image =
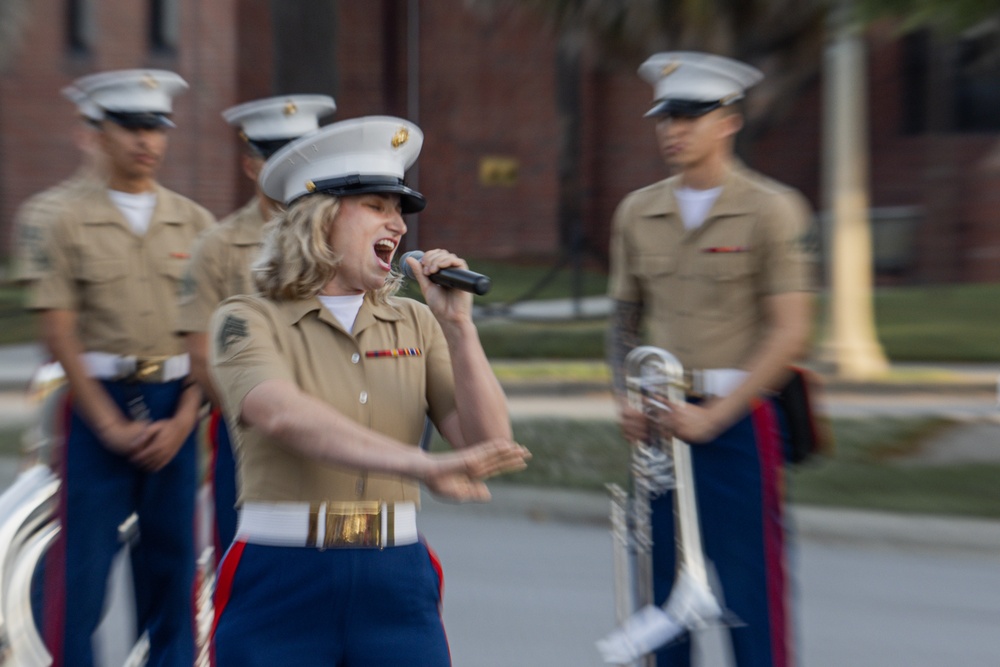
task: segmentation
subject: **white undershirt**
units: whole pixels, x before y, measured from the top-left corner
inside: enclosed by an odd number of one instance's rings
[[[156,204],[156,192],[145,192],[136,194],[117,191],[108,189],[108,194],[111,200],[127,220],[134,233],[140,236],[144,235],[148,229]]]
[[[341,324],[348,333],[352,333],[354,324],[358,313],[363,303],[364,298],[364,294],[359,295],[335,296],[318,295],[319,299],[324,306]]]
[[[706,218],[708,213],[722,191],[722,186],[705,190],[697,190],[686,187],[679,187],[675,189],[674,193],[681,211],[681,215],[685,228],[689,230],[700,227]]]

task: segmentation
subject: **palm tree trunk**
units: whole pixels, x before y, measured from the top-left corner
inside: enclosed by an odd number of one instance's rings
[[[830,364],[838,376],[853,379],[865,379],[886,373],[888,365],[875,331],[872,295],[873,276],[872,239],[869,215],[867,99],[867,74],[866,51],[860,30],[847,17],[851,0],[843,0],[831,16],[831,36],[826,49],[825,68],[823,172],[826,204],[830,215],[828,246],[830,253],[828,262],[830,294],[826,338],[820,347],[820,359]]]

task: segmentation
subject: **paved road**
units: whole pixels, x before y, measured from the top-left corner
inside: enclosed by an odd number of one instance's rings
[[[443,560],[446,580],[445,619],[456,667],[588,667],[602,664],[593,645],[612,625],[611,543],[607,527],[589,523],[554,521],[522,514],[500,514],[487,508],[445,506],[427,501],[420,520],[422,530]],[[1000,550],[939,548],[932,545],[895,547],[866,542],[802,538],[797,549],[798,610],[801,663],[813,667],[885,667],[903,665],[910,667],[996,667],[1000,662],[1000,647],[994,638],[1000,618]],[[728,664],[721,633],[711,633],[702,639],[702,667],[721,667]]]

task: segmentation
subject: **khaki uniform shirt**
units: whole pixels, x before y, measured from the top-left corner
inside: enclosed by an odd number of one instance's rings
[[[78,316],[78,336],[85,350],[137,356],[172,356],[185,352],[183,341],[174,333],[181,282],[197,236],[215,222],[207,210],[188,199],[161,186],[156,185],[156,205],[147,231],[142,237],[135,234],[102,185],[93,185],[75,193],[73,204],[51,221],[44,252],[51,269],[30,289],[28,302],[31,309],[75,310]]]
[[[317,298],[291,302],[275,302],[260,296],[236,296],[225,301],[213,315],[210,327],[210,366],[233,437],[240,483],[238,506],[247,501],[282,502],[362,501],[367,500],[419,502],[419,485],[411,479],[326,465],[268,438],[239,419],[242,403],[249,391],[265,380],[278,379],[294,382],[302,391],[325,402],[360,425],[416,447],[420,441],[426,414],[437,424],[455,409],[453,376],[449,351],[438,323],[426,306],[410,299],[395,298],[390,305],[377,305],[367,296],[356,318],[353,334],[349,334]],[[415,348],[420,355],[367,357],[366,352]]]
[[[212,312],[225,299],[231,296],[258,292],[252,281],[251,266],[262,244],[263,228],[267,221],[261,213],[257,197],[243,207],[206,232],[196,246],[185,279],[181,298],[178,332],[206,332]]]
[[[24,202],[16,213],[14,223],[14,244],[15,250],[13,272],[13,278],[18,281],[27,282],[39,279],[49,269],[47,253],[45,251],[45,237],[49,224],[61,215],[64,210],[75,203],[75,193],[98,182],[92,169],[80,167],[70,178],[34,195]]]
[[[613,299],[641,304],[650,343],[673,353],[686,368],[742,368],[764,336],[768,324],[763,302],[767,296],[812,289],[813,258],[806,242],[810,218],[807,202],[800,193],[738,165],[728,173],[722,191],[700,227],[686,231],[673,192],[680,185],[678,175],[633,192],[622,201],[615,213],[611,243],[611,278],[608,291]]]

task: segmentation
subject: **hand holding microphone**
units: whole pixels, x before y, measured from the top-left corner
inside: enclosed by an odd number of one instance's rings
[[[493,284],[489,277],[469,270],[452,267],[447,267],[427,276],[431,282],[443,287],[457,289],[479,295],[483,295],[489,292]],[[403,254],[400,259],[400,266],[405,276],[412,280],[417,280],[407,260],[411,257],[419,262],[424,255],[423,251],[415,250]]]

